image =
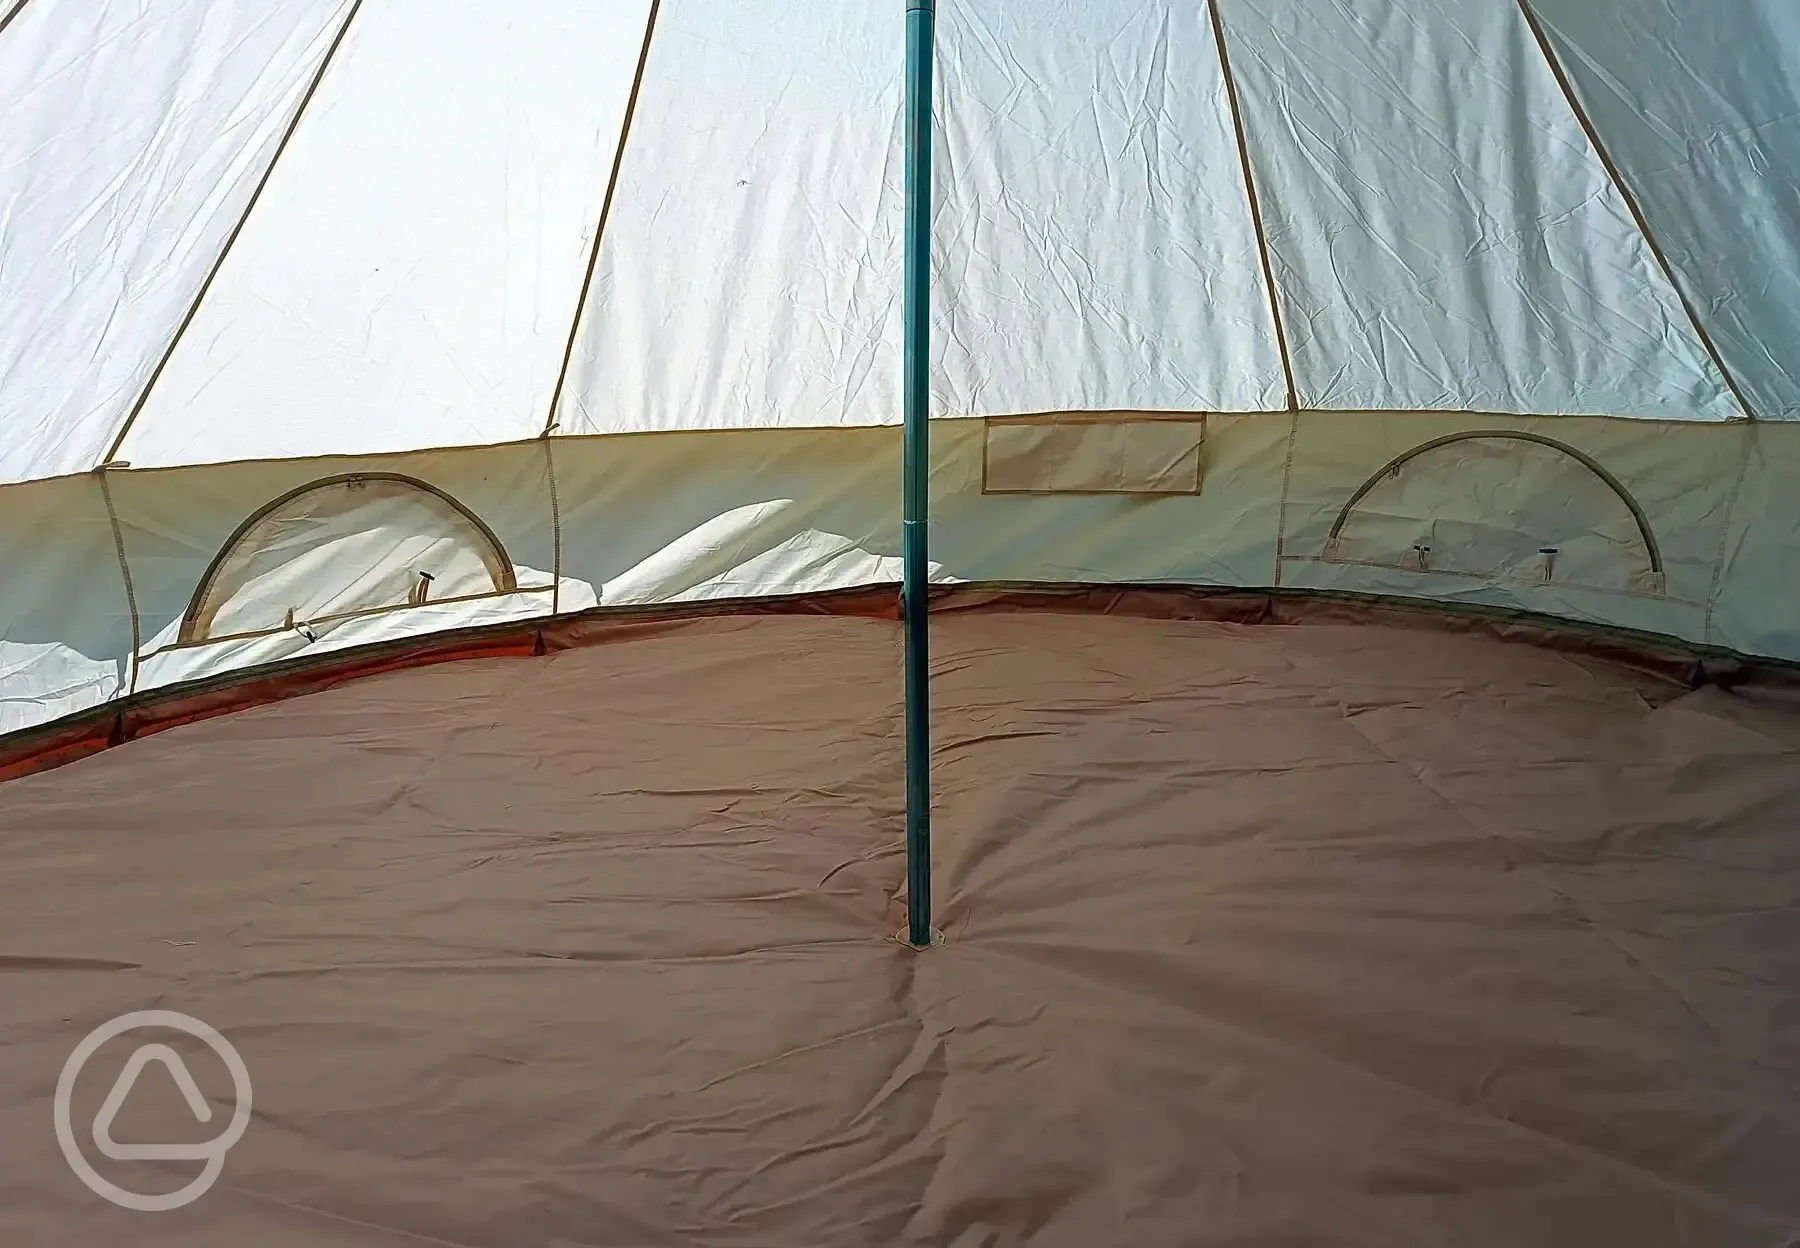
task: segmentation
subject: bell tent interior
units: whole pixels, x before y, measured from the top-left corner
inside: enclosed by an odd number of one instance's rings
[[[0,5],[0,1243],[218,1246],[1259,1245],[1780,1248],[1800,1241],[1800,184],[1800,6],[1777,0],[14,0]],[[161,1018],[152,1047],[103,1028],[140,1010],[199,1019],[235,1056]]]

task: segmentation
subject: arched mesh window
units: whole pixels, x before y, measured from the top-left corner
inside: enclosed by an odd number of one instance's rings
[[[280,497],[251,516],[223,546],[198,588],[181,625],[180,643],[257,635],[421,604],[511,592],[517,587],[513,568],[498,539],[478,518],[450,496],[422,482],[392,474],[355,474],[320,480]]]
[[[1513,579],[1655,594],[1663,593],[1661,555],[1644,514],[1621,483],[1590,457],[1572,447],[1540,435],[1513,431],[1480,431],[1454,434],[1424,443],[1389,462],[1357,491],[1337,518],[1325,550],[1326,559],[1496,579]]]

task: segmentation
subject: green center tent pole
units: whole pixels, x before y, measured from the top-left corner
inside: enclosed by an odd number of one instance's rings
[[[906,832],[909,942],[917,948],[931,945],[929,729],[928,578],[929,437],[928,432],[929,366],[928,336],[929,314],[932,91],[934,0],[906,0],[906,83],[904,288],[902,614],[905,638]]]

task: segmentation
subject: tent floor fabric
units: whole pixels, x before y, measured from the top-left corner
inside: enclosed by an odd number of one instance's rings
[[[937,887],[943,948],[904,948],[898,627],[889,622],[809,616],[703,620],[585,649],[400,672],[163,733],[0,789],[0,1243],[23,1245],[567,1245],[1532,1245],[1782,1245],[1800,1221],[1800,710],[1712,688],[1691,692],[1597,662],[1482,638],[1364,626],[1267,627],[1018,612],[950,615],[934,625]],[[58,1074],[82,1035],[116,1014],[177,1009],[220,1029],[242,1055],[254,1087],[254,1118],[211,1191],[172,1213],[115,1209],[76,1181],[51,1129]],[[90,1165],[125,1189],[168,1193],[197,1175],[199,1161],[108,1160],[87,1128],[138,1041],[105,1044],[75,1080],[71,1119]],[[213,1139],[157,1063],[128,1095],[110,1134],[123,1142]],[[217,1108],[232,1103],[225,1065],[178,1033],[160,1032]]]

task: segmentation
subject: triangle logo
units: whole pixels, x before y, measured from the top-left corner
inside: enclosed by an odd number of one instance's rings
[[[213,1142],[193,1144],[139,1144],[119,1143],[112,1138],[111,1130],[116,1117],[146,1066],[157,1061],[167,1070],[197,1120],[203,1124],[212,1121],[213,1110],[200,1091],[197,1084],[180,1055],[164,1043],[151,1043],[138,1048],[130,1057],[105,1099],[94,1121],[93,1133],[96,1147],[101,1154],[115,1160],[206,1160],[217,1148]]]

